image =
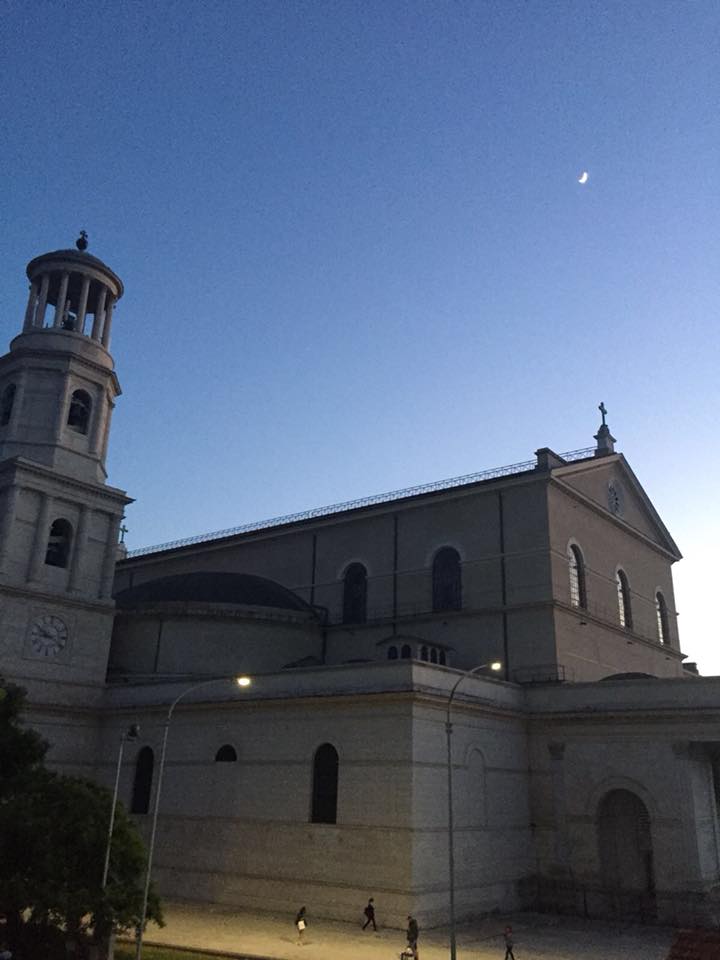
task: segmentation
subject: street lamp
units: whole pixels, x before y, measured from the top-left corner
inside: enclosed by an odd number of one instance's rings
[[[452,763],[452,736],[451,707],[456,692],[460,684],[469,676],[487,668],[495,672],[502,670],[502,663],[498,660],[479,665],[464,672],[457,680],[452,688],[447,704],[446,719],[447,767],[448,799],[448,856],[449,878],[449,914],[450,936],[450,960],[456,960],[455,900],[454,879],[454,839]]]
[[[117,761],[116,772],[107,839],[104,865],[101,883],[101,889],[106,889],[110,859],[115,816],[118,797],[119,784],[124,747],[126,742],[137,740],[139,734],[140,728],[138,724],[134,723],[120,735],[120,743]]]
[[[174,710],[180,700],[190,693],[202,687],[218,683],[231,681],[241,687],[248,687],[252,680],[246,676],[236,676],[234,677],[219,677],[203,680],[183,690],[171,703],[165,720],[160,760],[153,812],[153,817],[146,869],[142,911],[137,931],[137,938],[135,960],[141,960],[144,929],[147,912],[151,874],[162,785],[169,729]]]

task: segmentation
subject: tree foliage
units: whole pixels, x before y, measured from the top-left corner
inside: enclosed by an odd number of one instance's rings
[[[104,942],[112,929],[135,928],[140,921],[146,860],[145,848],[132,822],[118,803],[115,815],[108,880],[104,890],[101,883],[112,800],[111,792],[91,781],[50,772],[41,763],[48,747],[36,733],[19,725],[24,694],[21,689],[0,683],[7,695],[0,699],[0,831],[0,909],[7,917],[9,937],[17,943],[37,936],[37,927],[62,929],[67,937],[82,946],[90,932],[96,941]],[[151,891],[147,917],[163,923],[158,897]]]

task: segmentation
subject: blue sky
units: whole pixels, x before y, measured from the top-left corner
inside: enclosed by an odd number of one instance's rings
[[[0,250],[0,337],[7,343],[22,322],[26,293],[24,264],[39,252],[71,245],[81,227],[90,233],[90,250],[119,272],[127,287],[114,321],[113,352],[124,393],[116,409],[109,461],[110,480],[138,499],[128,512],[129,546],[136,547],[530,458],[540,445],[561,451],[592,445],[604,399],[613,433],[686,557],[675,569],[682,647],[707,672],[720,672],[720,645],[713,607],[718,520],[719,193],[720,7],[714,2],[385,2],[10,3],[3,5],[0,164],[2,183]]]

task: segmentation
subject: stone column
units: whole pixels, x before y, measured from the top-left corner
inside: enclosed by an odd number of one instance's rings
[[[38,515],[27,577],[27,581],[37,581],[40,577],[47,550],[49,530],[49,519],[52,500],[45,494],[40,494],[41,501]]]
[[[9,439],[14,439],[16,432],[21,409],[24,401],[24,396],[28,374],[26,369],[22,369],[19,374],[16,380],[16,390],[13,402],[13,406],[8,427],[8,431],[7,435]]]
[[[65,305],[69,280],[69,272],[63,272],[61,276],[61,282],[55,309],[55,314],[53,326],[56,328],[60,327],[65,313]]]
[[[105,553],[103,560],[101,581],[99,585],[98,598],[105,599],[111,596],[117,552],[119,529],[122,518],[114,515],[109,515],[109,524],[108,539],[106,544]]]
[[[91,333],[91,338],[95,340],[100,340],[101,330],[107,294],[107,289],[103,284],[99,292],[94,314],[94,320]]]
[[[77,328],[79,333],[84,333],[84,328],[86,316],[88,298],[91,280],[87,275],[83,279],[78,307],[77,320]]]
[[[69,398],[68,396],[69,378],[67,373],[63,375],[63,381],[60,399],[57,408],[56,418],[54,428],[54,443],[59,443],[61,437],[66,423],[68,410],[67,410]]]
[[[98,387],[93,398],[93,406],[88,447],[90,454],[97,455],[98,447],[105,414],[103,402],[104,391],[102,387]]]
[[[88,509],[87,505],[81,504],[79,510],[79,514],[76,534],[74,538],[73,549],[70,567],[68,586],[68,591],[74,591],[78,589],[77,584],[80,571],[80,567],[86,550]]]
[[[47,303],[47,298],[50,278],[49,274],[45,274],[42,276],[40,292],[34,326],[43,328]]]
[[[0,568],[4,573],[8,554],[10,535],[12,528],[16,510],[19,488],[13,485],[7,488],[4,492],[4,501],[2,507],[2,515],[0,521]]]
[[[569,867],[569,855],[567,829],[567,814],[564,761],[565,751],[565,742],[549,742],[548,747],[552,787],[555,828],[555,855],[557,863],[565,867]]]
[[[111,297],[107,305],[105,315],[105,319],[103,327],[102,340],[102,345],[109,351],[110,344],[111,324],[115,303],[115,299]]]
[[[27,306],[24,321],[24,325],[23,330],[26,331],[31,328],[34,324],[35,311],[37,306],[38,296],[38,291],[37,282],[33,281],[30,288]]]

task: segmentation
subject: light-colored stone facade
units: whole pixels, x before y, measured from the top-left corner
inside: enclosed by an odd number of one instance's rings
[[[315,914],[354,920],[371,893],[383,903],[383,916],[400,927],[411,912],[426,926],[448,921],[448,701],[459,679],[451,714],[456,911],[458,918],[531,905],[577,912],[717,923],[720,876],[720,681],[699,678],[683,667],[670,572],[679,551],[603,422],[594,448],[562,457],[543,447],[531,463],[194,542],[141,551],[115,564],[125,494],[107,485],[104,464],[110,416],[119,388],[108,349],[110,317],[123,286],[110,269],[82,251],[61,251],[32,260],[26,324],[0,363],[0,661],[2,675],[29,688],[31,720],[51,742],[50,760],[59,768],[113,783],[120,736],[137,721],[141,739],[126,745],[119,795],[148,835],[167,709],[181,693],[170,727],[154,872],[161,891],[173,897],[288,912],[306,901]],[[331,776],[317,766],[323,744],[337,759]],[[500,674],[462,675],[495,659],[503,662]],[[254,683],[242,692],[225,679],[239,673],[251,674]],[[142,773],[143,757],[155,764],[149,776]],[[438,557],[452,558],[441,575]]]

